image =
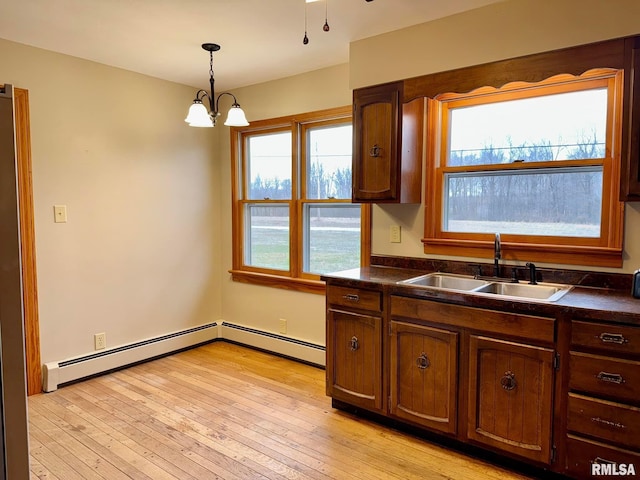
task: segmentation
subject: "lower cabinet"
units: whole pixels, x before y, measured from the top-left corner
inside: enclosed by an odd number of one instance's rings
[[[327,286],[327,394],[343,403],[368,410],[464,442],[547,468],[552,467],[554,394],[556,379],[555,318],[484,309],[397,295],[386,295],[381,291],[333,286]]]
[[[456,410],[458,366],[458,332],[395,321],[391,321],[390,326],[391,339],[390,346],[390,414],[408,421],[447,433],[456,434]]]
[[[623,475],[630,469],[635,469],[634,479],[640,472],[640,329],[636,326],[627,326],[573,319],[571,323],[571,344],[569,370],[569,390],[567,394],[567,445],[566,472],[577,478],[589,478],[596,474]]]
[[[327,394],[333,398],[372,410],[382,410],[383,406],[382,397],[382,382],[381,317],[376,316],[330,309],[328,313],[327,324]]]
[[[469,344],[470,365],[469,374],[469,398],[468,437],[473,440],[542,463],[551,463],[552,418],[554,363],[554,351],[546,348],[516,343],[471,334]]]

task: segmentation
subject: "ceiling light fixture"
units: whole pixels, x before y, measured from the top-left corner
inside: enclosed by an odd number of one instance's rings
[[[214,127],[216,124],[216,120],[220,113],[218,108],[220,98],[225,95],[230,95],[233,99],[233,104],[229,111],[224,125],[231,126],[245,126],[249,125],[244,112],[240,107],[235,96],[228,92],[223,92],[216,97],[214,87],[213,56],[213,52],[220,50],[220,45],[212,43],[203,43],[202,48],[210,53],[210,77],[209,81],[210,85],[211,93],[201,89],[197,93],[192,105],[190,107],[185,122],[194,127]],[[207,97],[210,109],[208,110],[204,105],[202,100]]]

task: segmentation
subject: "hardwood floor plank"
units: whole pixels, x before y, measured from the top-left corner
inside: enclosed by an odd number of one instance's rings
[[[372,480],[453,479],[522,480],[526,477],[332,408],[331,401],[325,394],[325,372],[317,368],[224,342],[208,345],[65,387],[55,392],[29,397],[31,438],[31,477],[66,480],[96,478],[112,479],[251,480],[259,479],[324,480]]]
[[[206,470],[204,478],[234,479],[249,478],[249,474],[255,474],[251,469],[246,469],[235,461],[214,450],[212,450],[184,432],[175,429],[130,404],[126,398],[122,398],[115,392],[105,395],[102,387],[98,385],[92,385],[83,391],[83,395],[94,396],[99,405],[116,418],[129,422],[136,428],[146,433],[153,438],[161,440],[173,449]]]

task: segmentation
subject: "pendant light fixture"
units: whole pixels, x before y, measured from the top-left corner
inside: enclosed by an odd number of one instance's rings
[[[202,48],[210,53],[210,78],[209,80],[211,92],[202,89],[198,91],[185,119],[189,126],[198,127],[215,127],[217,118],[220,114],[218,107],[220,98],[225,95],[230,95],[233,99],[233,104],[229,111],[224,125],[229,126],[245,126],[249,125],[244,112],[240,107],[235,96],[228,92],[223,92],[216,97],[214,86],[213,57],[213,52],[220,50],[220,45],[212,43],[203,43]],[[208,111],[203,102],[204,97],[208,99],[209,107]]]
[[[314,3],[320,0],[305,0],[304,31],[303,44],[306,45],[309,43],[309,38],[307,32],[307,3]],[[322,30],[325,32],[330,32],[330,27],[328,21],[328,0],[324,0],[325,2],[325,21]]]

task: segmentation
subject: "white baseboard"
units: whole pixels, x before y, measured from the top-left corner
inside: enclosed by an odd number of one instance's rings
[[[289,357],[320,366],[325,366],[325,347],[288,337],[225,322],[219,323],[214,322],[197,327],[102,351],[58,362],[48,362],[43,367],[43,391],[48,392],[55,391],[60,385],[103,373],[201,344],[215,340],[227,340]]]

